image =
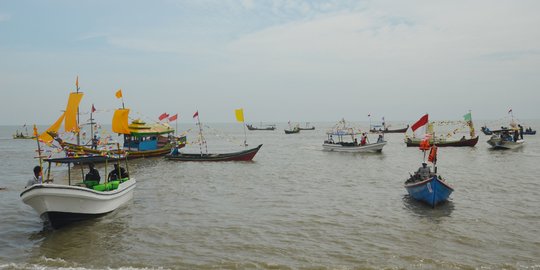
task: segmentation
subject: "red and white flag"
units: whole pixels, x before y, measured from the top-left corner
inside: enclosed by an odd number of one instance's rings
[[[512,109],[509,109],[508,113],[510,114],[512,111]]]
[[[196,111],[193,116],[193,118],[194,118],[198,117],[199,113],[198,115],[198,111]]]
[[[416,122],[411,126],[411,128],[413,132],[419,128],[425,126],[428,122],[428,114],[426,114],[423,116]]]
[[[169,117],[169,121],[171,122],[177,120],[178,116],[178,114],[176,114],[174,115]]]
[[[161,122],[163,119],[164,119],[169,117],[170,116],[166,113],[161,114],[158,118]]]

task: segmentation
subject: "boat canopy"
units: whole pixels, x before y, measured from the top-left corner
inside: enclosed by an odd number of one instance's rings
[[[71,157],[56,158],[44,159],[43,161],[51,163],[55,163],[68,164],[75,163],[80,164],[95,163],[104,162],[102,161],[111,159],[110,157],[106,156],[97,155],[95,156],[87,156],[79,157],[75,158]]]

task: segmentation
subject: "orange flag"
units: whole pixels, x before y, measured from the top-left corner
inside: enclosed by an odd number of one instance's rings
[[[116,94],[116,98],[122,98],[122,90],[120,89],[116,92],[115,96]]]
[[[37,127],[34,123],[33,130],[34,134],[33,132],[34,137],[38,137],[39,136]]]

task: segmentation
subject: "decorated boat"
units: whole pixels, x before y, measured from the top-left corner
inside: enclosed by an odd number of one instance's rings
[[[434,169],[432,173],[430,166],[429,168],[426,162],[422,163],[422,167],[412,175],[405,181],[404,186],[410,196],[416,200],[426,203],[432,207],[434,207],[438,204],[447,201],[450,195],[455,189],[447,183],[440,175],[437,175],[436,158],[437,160],[437,146],[431,146],[426,138],[421,144],[420,148],[424,153],[424,158],[426,149],[430,149],[430,152],[428,162],[432,162]]]
[[[165,156],[167,160],[180,161],[251,161],[263,145],[261,144],[254,148],[236,152],[230,153],[201,153],[203,154],[195,153],[181,153],[169,154]]]
[[[439,147],[474,147],[477,143],[479,138],[475,133],[471,114],[470,112],[463,116],[465,120],[465,124],[469,129],[470,138],[463,136],[459,139],[447,138],[452,135],[442,136],[436,136],[433,127],[433,122],[428,122],[428,114],[426,114],[414,124],[411,128],[413,132],[413,137],[406,136],[404,141],[405,141],[407,147],[418,147],[423,139],[415,136],[414,132],[421,127],[424,126],[426,127],[425,134],[429,135],[429,140],[428,141],[430,145],[436,145]]]
[[[113,150],[114,153],[119,155],[121,154],[126,155],[128,159],[142,158],[163,156],[169,153],[175,143],[180,148],[185,146],[185,136],[175,137],[173,135],[175,130],[168,123],[160,123],[149,124],[139,119],[135,119],[129,125],[128,120],[130,109],[123,108],[115,110],[112,122],[112,132],[122,134],[123,138],[123,148],[118,150]],[[68,152],[74,153],[77,155],[93,155],[100,154],[105,150],[67,142],[63,141],[59,136],[55,136],[55,129],[48,132]],[[117,96],[122,97],[122,94],[117,92]],[[104,149],[108,151],[111,149]]]
[[[342,119],[333,129],[327,132],[328,139],[324,141],[322,146],[324,151],[347,152],[353,153],[370,152],[381,152],[383,148],[387,143],[384,139],[382,134],[379,135],[377,141],[373,143],[370,143],[366,133],[355,132],[353,128],[347,127],[344,119]],[[358,143],[357,135],[361,135],[361,139]]]
[[[274,125],[268,125],[264,127],[263,128],[261,124],[261,127],[256,127],[251,124],[246,124],[247,129],[252,131],[257,130],[268,131],[272,131],[276,129],[276,126]]]
[[[106,178],[101,182],[95,178],[88,179],[88,174],[86,179],[73,180],[71,164],[76,160],[80,164],[87,164],[99,162],[105,158],[105,175],[107,175],[107,166],[109,159],[105,156],[88,156],[90,157],[70,158],[64,158],[44,159],[49,164],[45,178],[43,175],[37,178],[38,182],[24,188],[20,196],[23,202],[32,207],[43,220],[55,229],[71,223],[91,218],[102,216],[117,209],[132,199],[134,190],[136,186],[136,179],[129,177],[127,162],[125,163],[127,173],[120,174],[121,166],[115,166],[116,172],[110,175],[121,175],[119,177],[108,179]],[[52,164],[67,164],[67,173],[68,183],[63,183],[59,180],[53,180],[51,174]],[[81,172],[74,173],[76,179],[84,174],[84,166],[80,166]],[[39,166],[39,172],[41,172],[41,166]]]
[[[487,142],[493,149],[503,149],[501,150],[510,149],[516,149],[522,147],[524,144],[524,140],[520,139],[519,130],[517,129],[502,129],[500,130],[493,130],[493,134]]]
[[[380,128],[379,129],[373,128],[370,131],[370,132],[375,133],[404,133],[408,130],[409,126],[408,124],[407,127],[399,129],[388,129],[386,126],[384,129]]]
[[[199,112],[197,111],[192,118],[197,118],[197,124],[199,128],[198,141],[200,153],[184,153],[180,152],[178,147],[175,147],[171,152],[165,156],[166,159],[174,161],[203,161],[207,162],[228,161],[251,161],[258,152],[262,146],[261,144],[254,148],[235,152],[223,153],[208,153],[207,143],[205,137],[204,139],[203,130],[200,120]],[[243,122],[243,110],[240,109],[236,111],[237,122]],[[244,146],[247,147],[247,136],[244,140]],[[202,150],[204,145],[204,151]]]

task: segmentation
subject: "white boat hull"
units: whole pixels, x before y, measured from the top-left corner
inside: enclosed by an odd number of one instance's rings
[[[23,202],[29,205],[39,214],[41,218],[49,222],[51,226],[56,228],[68,223],[106,214],[113,211],[128,202],[133,198],[133,191],[136,185],[135,179],[131,179],[120,184],[117,189],[109,191],[97,191],[84,187],[55,184],[39,184],[33,185],[25,189],[20,195]]]
[[[492,137],[486,142],[490,145],[495,149],[514,149],[522,147],[524,144],[524,140],[511,141],[503,140],[500,138],[496,137]]]
[[[344,152],[358,153],[363,152],[381,152],[383,148],[386,144],[387,143],[386,141],[378,143],[368,144],[362,146],[358,145],[354,146],[346,146],[339,144],[335,144],[325,143],[321,146],[323,146],[323,150],[327,151]]]

